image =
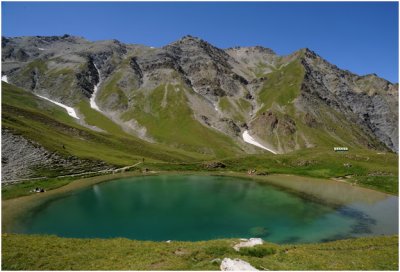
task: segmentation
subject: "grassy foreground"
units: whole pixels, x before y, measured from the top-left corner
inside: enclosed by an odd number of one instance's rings
[[[248,262],[260,270],[394,270],[398,270],[398,236],[351,239],[318,244],[292,245],[279,245],[268,243],[243,252],[236,252],[232,247],[239,240],[216,240],[204,242],[157,242],[137,241],[119,238],[115,239],[80,239],[60,238],[51,236],[2,234],[2,270],[9,270],[219,270],[220,262],[224,257],[233,258],[239,258]]]

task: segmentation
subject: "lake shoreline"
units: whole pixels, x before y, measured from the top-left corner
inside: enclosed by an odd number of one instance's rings
[[[329,190],[325,190],[325,186],[334,185],[346,191],[352,190],[355,192],[352,198],[357,197],[361,199],[367,194],[380,198],[389,197],[393,197],[393,195],[368,188],[353,185],[349,183],[328,179],[322,179],[307,177],[284,174],[278,174],[262,176],[244,174],[244,173],[220,171],[201,171],[158,171],[145,173],[137,172],[129,172],[98,176],[80,179],[75,180],[65,185],[43,193],[37,193],[26,196],[23,196],[2,201],[2,222],[3,234],[11,231],[13,224],[18,221],[18,218],[43,203],[52,199],[98,184],[109,181],[114,180],[132,177],[168,175],[182,175],[217,176],[236,177],[268,184],[290,192],[310,199],[317,202],[322,202],[327,205],[337,206],[345,203],[347,199],[341,199],[343,194],[339,192],[329,193]]]

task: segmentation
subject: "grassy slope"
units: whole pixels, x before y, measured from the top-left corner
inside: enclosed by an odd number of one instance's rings
[[[117,110],[118,108],[122,108],[127,107],[128,103],[128,99],[124,93],[119,87],[117,83],[121,79],[122,75],[122,72],[117,72],[106,82],[104,87],[102,87],[101,91],[99,94],[98,100],[104,103],[104,102],[113,97],[114,97],[115,101],[114,103],[113,110]]]
[[[263,155],[241,157],[243,158],[228,159],[223,161],[234,171],[245,171],[248,169],[255,169],[259,172],[276,173],[289,174],[322,178],[341,178],[346,181],[377,190],[394,194],[398,194],[398,155],[393,153],[379,154],[377,152],[366,150],[351,150],[346,153],[336,153],[328,149],[308,149],[277,156]],[[349,163],[351,167],[344,165]]]
[[[292,119],[295,119],[295,112],[293,104],[294,99],[296,99],[300,93],[300,89],[304,74],[304,70],[299,60],[295,60],[280,68],[266,75],[267,79],[266,82],[259,92],[258,97],[258,103],[263,106],[256,112],[256,118],[268,110],[272,110],[277,117],[281,120],[285,114],[289,115]],[[258,136],[266,142],[269,143],[277,149],[281,148],[282,151],[293,150],[297,144],[298,146],[305,147],[305,143],[303,139],[297,135],[298,131],[295,135],[286,135],[282,134],[282,131],[278,131],[273,135],[262,127],[259,127],[255,129],[259,131]]]
[[[83,158],[97,160],[102,160],[111,164],[118,165],[128,165],[132,164],[143,157],[153,160],[160,161],[186,161],[197,160],[196,154],[171,149],[160,145],[147,143],[132,136],[125,134],[116,126],[108,122],[103,123],[100,114],[93,113],[84,105],[80,107],[87,115],[86,119],[93,121],[94,125],[101,127],[112,132],[119,132],[114,135],[95,132],[79,125],[61,108],[54,105],[18,88],[3,82],[2,85],[2,124],[3,128],[8,128],[42,145],[49,150],[57,152],[66,156],[72,155]],[[65,149],[61,146],[65,145]]]
[[[240,151],[229,137],[202,125],[193,117],[193,113],[188,104],[185,92],[187,91],[182,86],[172,85],[160,85],[145,97],[143,93],[139,92],[133,98],[136,102],[135,107],[125,113],[122,117],[125,120],[135,119],[138,123],[146,128],[149,135],[158,141],[175,147],[177,148],[209,155],[221,157],[231,156]]]
[[[122,130],[122,128],[107,117],[99,112],[91,108],[89,103],[90,102],[83,100],[77,105],[78,111],[84,115],[84,119],[86,123],[92,126],[95,126],[113,135],[123,136],[126,137],[130,137],[127,133]]]
[[[58,58],[51,58],[47,60],[36,59],[30,62],[23,68],[21,73],[17,76],[17,80],[24,83],[31,82],[33,73],[39,75],[39,79],[37,87],[42,89],[53,90],[57,90],[57,96],[66,98],[64,97],[74,98],[82,96],[75,92],[71,91],[74,87],[75,81],[75,71],[73,70],[79,69],[79,65],[75,64],[66,68],[56,68],[59,62],[63,63],[63,61]]]
[[[264,111],[272,107],[273,103],[276,103],[282,106],[290,105],[291,102],[299,95],[300,91],[300,86],[302,82],[304,75],[304,70],[299,60],[296,60],[291,62],[282,68],[266,75],[267,79],[266,83],[260,91],[258,99],[260,104],[263,103],[264,105],[259,112]]]
[[[239,121],[243,123],[245,123],[246,120],[244,116],[248,116],[251,109],[251,104],[245,100],[241,98],[237,100],[234,100],[225,96],[225,97],[220,98],[219,103],[219,107],[223,112],[227,114],[233,118],[233,120]]]
[[[7,270],[220,270],[218,261],[211,262],[217,258],[239,258],[248,262],[258,269],[283,270],[398,270],[398,236],[353,239],[317,244],[295,245],[279,245],[268,243],[249,251],[236,252],[231,248],[239,240],[217,240],[202,242],[156,242],[134,241],[126,239],[74,239],[51,236],[2,234],[2,269]],[[258,253],[262,253],[257,258]]]

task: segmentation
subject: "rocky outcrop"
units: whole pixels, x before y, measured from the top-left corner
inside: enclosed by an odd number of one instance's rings
[[[236,251],[239,251],[241,247],[242,248],[249,247],[253,247],[257,245],[261,245],[263,244],[263,240],[260,238],[252,238],[248,239],[241,239],[241,242],[237,244],[233,247]]]
[[[131,58],[130,65],[133,71],[137,78],[137,85],[133,87],[139,88],[143,83],[143,73],[140,67],[137,62],[137,58],[136,57],[132,57],[134,58]]]
[[[95,85],[100,81],[99,74],[94,64],[93,59],[92,57],[88,57],[87,62],[83,69],[78,73],[76,74],[77,84],[81,89],[83,94],[89,99],[92,95],[94,88]]]
[[[103,162],[99,162],[79,159],[75,157],[69,157],[61,156],[54,152],[50,152],[38,144],[23,137],[23,136],[12,133],[12,131],[2,128],[2,182],[8,182],[14,180],[36,177],[42,177],[44,176],[37,171],[46,172],[51,175],[61,175],[76,174],[87,171],[87,169],[91,169],[91,171],[97,171],[108,168],[110,167]]]
[[[383,79],[379,78],[375,75],[359,76],[340,69],[324,60],[313,52],[309,50],[305,50],[302,61],[305,71],[305,75],[301,89],[303,98],[311,100],[309,96],[313,97],[346,116],[351,121],[362,127],[366,133],[371,134],[377,138],[393,151],[398,152],[398,84],[393,84]]]
[[[200,39],[190,36],[186,36],[181,39],[163,48],[176,62],[179,66],[186,80],[196,92],[214,101],[219,97],[236,95],[240,93],[244,93],[245,87],[248,82],[242,75],[235,73],[233,65],[236,61],[228,54],[224,51]]]
[[[233,259],[228,258],[224,258],[221,263],[220,267],[221,271],[259,271],[250,264],[249,263],[237,258]]]
[[[225,167],[227,166],[224,163],[220,162],[206,162],[202,164],[203,167],[207,169],[226,168]]]
[[[266,130],[262,134],[272,135],[275,133],[286,136],[294,134],[296,131],[296,124],[294,120],[290,116],[286,114],[281,116],[274,112],[270,110],[271,111],[264,112],[257,117],[250,125],[251,128],[256,129],[262,129]]]

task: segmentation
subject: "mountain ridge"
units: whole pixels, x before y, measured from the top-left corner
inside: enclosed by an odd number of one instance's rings
[[[373,74],[362,76],[338,68],[307,48],[300,49],[286,56],[279,56],[271,49],[259,46],[239,47],[220,49],[201,39],[187,35],[160,48],[155,48],[134,44],[125,44],[115,40],[91,42],[81,37],[65,35],[6,38],[2,39],[2,77],[6,76],[8,82],[28,92],[48,98],[74,108],[81,119],[73,121],[90,130],[110,135],[125,133],[131,137],[208,157],[221,157],[242,154],[264,153],[271,150],[277,153],[285,153],[308,148],[325,148],[331,150],[333,146],[347,146],[357,149],[368,149],[398,152],[398,84],[394,84]],[[255,141],[264,148],[250,144],[244,138],[245,131]],[[94,109],[93,102],[99,107]]]
[[[206,41],[198,37],[189,34],[185,35],[180,38],[165,45],[160,47],[155,47],[142,44],[132,43],[126,43],[121,41],[117,39],[106,39],[91,41],[82,36],[73,35],[65,34],[57,37],[57,35],[51,36],[35,35],[37,36],[2,36],[2,47],[5,47],[7,43],[11,40],[20,39],[36,39],[50,41],[59,40],[63,39],[72,41],[79,40],[83,41],[89,44],[100,43],[114,43],[119,44],[125,46],[134,46],[145,47],[155,49],[160,49],[180,41],[186,38],[190,38],[194,39],[210,44]],[[220,50],[227,51],[235,49],[257,49],[268,52],[271,54],[279,56],[277,53],[273,49],[260,45],[250,45],[246,46],[239,45],[223,48],[219,48]],[[353,74],[361,77],[374,76],[381,78],[385,80],[391,84],[398,84],[398,82],[393,82],[387,79],[383,78],[379,76],[373,72],[362,75],[356,73],[346,69],[343,69],[334,65],[339,69]],[[298,52],[307,51],[321,58],[324,58],[315,52],[317,51],[307,47],[305,47],[294,51],[286,55],[279,55],[280,56],[287,56],[292,55]]]

